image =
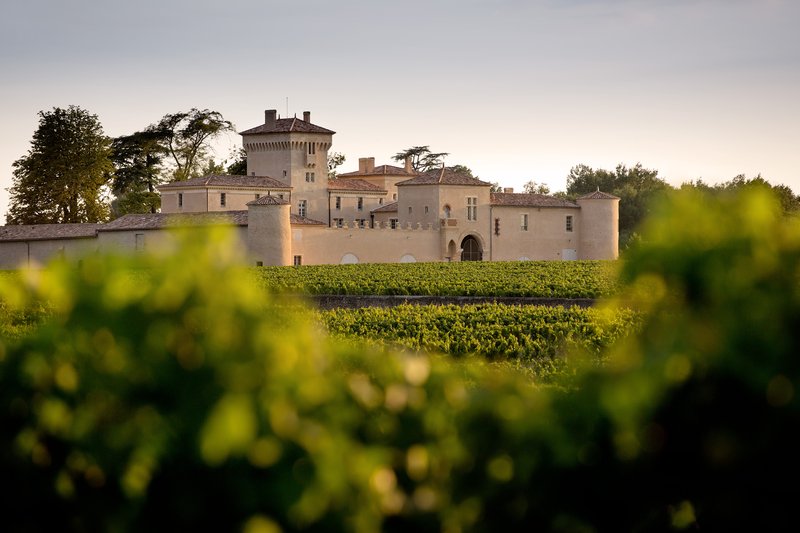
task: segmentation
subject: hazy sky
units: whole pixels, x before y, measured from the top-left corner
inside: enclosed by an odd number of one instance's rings
[[[700,178],[710,182],[725,181],[742,172],[800,189],[800,4],[795,0],[412,0],[273,1],[269,0],[29,0],[3,3],[0,16],[0,213],[5,213],[14,160],[26,154],[41,111],[76,104],[99,116],[107,135],[118,136],[142,129],[165,114],[197,107],[218,110],[241,131],[262,123],[264,109],[274,108],[291,116],[310,109],[313,123],[335,130],[333,150],[348,156],[342,172],[356,169],[358,157],[375,156],[377,164],[392,163],[390,156],[412,145],[430,145],[433,150],[451,152],[446,163],[467,165],[481,178],[517,188],[532,179],[563,191],[570,167],[580,163],[611,170],[618,163],[656,168],[670,184]],[[223,160],[240,140],[238,134],[219,147],[217,157]]]

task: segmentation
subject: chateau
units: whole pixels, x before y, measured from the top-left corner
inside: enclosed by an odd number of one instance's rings
[[[546,260],[613,259],[618,257],[618,197],[598,191],[582,197],[574,202],[546,195],[491,192],[491,184],[447,168],[421,173],[414,172],[408,160],[403,167],[375,164],[374,158],[360,158],[358,169],[328,180],[327,158],[335,132],[312,123],[310,111],[301,118],[279,118],[275,110],[267,110],[262,125],[241,132],[247,157],[247,176],[214,175],[161,185],[161,213],[126,215],[105,224],[67,224],[0,226],[0,269],[41,264],[56,256],[72,258],[99,251],[137,251],[169,241],[170,226],[230,225],[247,254],[252,265],[336,264],[340,263],[487,260]]]

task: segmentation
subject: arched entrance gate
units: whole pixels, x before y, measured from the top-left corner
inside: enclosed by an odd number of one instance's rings
[[[482,261],[482,248],[480,243],[473,235],[469,235],[463,239],[461,245],[462,252],[461,253],[461,261]]]

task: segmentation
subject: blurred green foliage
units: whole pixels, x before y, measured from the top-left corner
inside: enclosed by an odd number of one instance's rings
[[[178,255],[86,258],[78,268],[58,265],[2,285],[2,299],[10,315],[47,301],[48,320],[25,335],[3,339],[0,351],[0,503],[4,531],[81,531],[204,530],[229,531],[553,531],[784,530],[794,528],[794,478],[798,470],[798,377],[800,332],[800,226],[782,216],[775,200],[757,192],[709,200],[698,195],[671,196],[659,206],[623,265],[623,291],[607,312],[628,306],[643,315],[640,331],[610,348],[606,366],[585,368],[567,387],[537,388],[512,368],[387,351],[332,341],[308,318],[256,289],[252,271],[238,270],[235,255],[218,234],[189,239]],[[149,268],[150,276],[130,276],[130,268]]]

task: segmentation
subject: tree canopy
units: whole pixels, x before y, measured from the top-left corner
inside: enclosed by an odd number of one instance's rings
[[[226,172],[231,175],[247,175],[247,154],[244,148],[239,148],[231,154],[233,160],[226,169]]]
[[[791,188],[785,185],[773,185],[759,174],[754,178],[748,179],[745,174],[740,174],[730,180],[713,185],[706,184],[702,179],[686,182],[681,185],[680,189],[697,189],[704,192],[714,194],[729,194],[739,192],[745,189],[763,189],[768,190],[777,197],[780,203],[784,214],[791,214],[800,212],[800,196],[795,195]]]
[[[216,163],[209,153],[209,142],[226,132],[233,131],[233,125],[218,112],[193,108],[189,111],[165,115],[159,122],[132,134],[115,138],[112,145],[115,170],[112,189],[116,198],[112,203],[112,214],[117,217],[127,213],[156,212],[160,205],[160,197],[156,190],[158,185],[166,182],[184,180],[201,175],[227,172],[224,163]],[[238,158],[229,168],[236,171],[231,174],[246,174],[246,157],[241,150]]]
[[[28,153],[13,163],[13,176],[9,208],[6,219],[7,224],[77,223],[105,221],[108,217],[109,207],[103,196],[103,191],[113,170],[110,141],[105,135],[97,116],[77,106],[70,106],[65,109],[56,107],[49,111],[39,111],[39,126],[34,133]]]
[[[234,132],[233,123],[224,119],[219,112],[206,109],[200,110],[193,108],[189,111],[165,115],[158,123],[150,126],[148,130],[161,140],[162,145],[172,165],[170,179],[177,181],[182,181],[197,175],[208,161],[209,157],[208,150],[210,141],[226,132]]]
[[[163,182],[162,174],[165,152],[161,143],[161,137],[154,131],[146,130],[115,138],[112,143],[112,159],[115,169],[112,181],[112,190],[116,198],[112,203],[112,216],[116,217],[128,213],[155,213],[160,206],[160,196],[156,190],[157,185]]]
[[[336,179],[338,173],[336,169],[344,163],[347,157],[343,154],[338,152],[330,152],[327,157],[328,177],[330,179]]]
[[[393,160],[398,161],[404,161],[408,158],[410,158],[413,171],[419,173],[443,167],[444,162],[444,158],[449,153],[433,153],[426,144],[426,146],[415,146],[400,152],[393,156]]]
[[[523,185],[523,192],[529,194],[539,194],[546,195],[550,194],[550,188],[546,184],[542,183],[538,183],[534,180],[530,180]]]
[[[652,199],[666,191],[673,188],[658,176],[658,171],[645,168],[638,162],[635,166],[629,167],[620,163],[613,172],[602,169],[595,169],[583,164],[577,165],[571,169],[567,179],[567,195],[572,198],[599,190],[620,197],[619,218],[620,244],[624,247],[632,236],[634,232],[649,211]]]

